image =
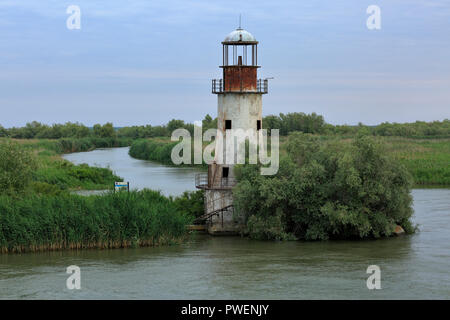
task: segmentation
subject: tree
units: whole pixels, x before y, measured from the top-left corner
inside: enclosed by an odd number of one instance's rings
[[[263,126],[264,129],[268,129],[270,134],[270,130],[275,129],[281,129],[282,125],[281,119],[277,116],[273,115],[269,115],[265,117],[264,117],[262,122]]]
[[[185,128],[185,123],[183,120],[179,120],[173,119],[169,121],[167,125],[167,129],[169,133],[170,136],[174,130],[181,128]]]
[[[2,126],[0,124],[0,137],[8,137],[8,133],[7,129],[6,129]]]
[[[99,124],[95,124],[93,127],[94,135],[99,137],[106,138],[112,138],[116,137],[116,133],[115,131],[112,123],[109,122],[103,125],[103,126]]]
[[[366,136],[358,136],[351,145],[341,141],[323,141],[318,137],[301,133],[294,133],[289,138],[286,146],[287,156],[281,159],[279,173],[275,176],[261,176],[256,165],[237,166],[236,171],[239,183],[233,191],[235,210],[247,223],[248,231],[252,237],[270,239],[285,238],[285,234],[292,235],[299,239],[314,240],[364,238],[375,238],[392,235],[396,225],[401,225],[409,233],[415,231],[410,220],[412,214],[410,190],[412,181],[411,176],[403,166],[395,160],[387,156],[380,144],[373,138]],[[278,228],[281,222],[283,229]]]

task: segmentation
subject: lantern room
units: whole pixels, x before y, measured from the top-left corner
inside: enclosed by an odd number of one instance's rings
[[[229,34],[222,43],[223,47],[223,67],[230,66],[250,66],[257,67],[257,47],[258,43],[252,34],[245,30],[240,28],[238,28]]]
[[[214,79],[212,82],[212,92],[217,94],[226,93],[267,93],[267,80],[257,80],[257,70],[259,67],[257,64],[257,50],[258,42],[252,34],[242,28],[238,28],[226,36],[222,43],[223,47],[223,62],[221,67],[223,70],[223,79]]]

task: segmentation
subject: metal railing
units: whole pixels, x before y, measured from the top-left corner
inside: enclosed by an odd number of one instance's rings
[[[212,79],[212,93],[220,93],[224,92],[223,84],[223,80],[221,79]]]
[[[230,189],[235,186],[237,182],[236,179],[232,178],[221,178],[220,181],[215,180],[213,185],[211,187],[209,184],[208,178],[208,174],[206,173],[200,173],[195,175],[195,184],[196,188],[203,189]]]
[[[201,216],[196,218],[193,223],[196,224],[203,223],[207,221],[208,220],[211,222],[213,216],[217,215],[218,216],[223,213],[228,211],[232,211],[234,210],[234,206],[232,205],[227,205],[227,206],[214,210],[210,212],[207,212],[202,215]],[[223,220],[222,223],[223,225]]]
[[[258,79],[257,82],[257,92],[264,93],[268,93],[268,79]]]
[[[212,93],[216,94],[220,93],[229,92],[249,92],[265,94],[268,93],[268,79],[258,79],[257,82],[256,90],[254,91],[248,90],[250,91],[235,91],[225,90],[224,86],[223,79],[212,79]]]
[[[195,175],[195,184],[196,188],[207,188],[208,186],[208,174],[202,173],[200,173]]]

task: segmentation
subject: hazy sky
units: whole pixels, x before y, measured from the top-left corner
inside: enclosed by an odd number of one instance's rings
[[[384,121],[401,122],[442,120],[450,117],[450,0],[390,0],[242,1],[183,0],[169,1],[141,0],[137,1],[51,0],[0,0],[0,124],[6,127],[23,125],[33,120],[50,124],[76,120],[88,125],[110,121],[116,126],[165,123],[172,118],[183,119],[190,122],[202,119],[206,113],[217,116],[216,96],[211,93],[211,78],[221,78],[221,40],[238,26],[239,14],[242,14],[242,26],[254,35],[259,42],[258,62],[263,67],[259,70],[261,78],[270,77],[269,93],[263,97],[263,115],[293,112],[314,112],[324,115],[326,121],[335,124],[377,124]],[[67,7],[72,4],[81,7],[81,30],[70,30],[66,28]],[[381,7],[381,30],[367,30],[367,7],[373,4]]]

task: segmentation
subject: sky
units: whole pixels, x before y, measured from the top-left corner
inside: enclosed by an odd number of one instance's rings
[[[221,77],[221,41],[238,26],[241,14],[243,28],[252,33],[259,42],[258,50],[259,78],[274,77],[269,82],[269,93],[263,97],[263,115],[293,112],[317,113],[323,115],[326,121],[333,124],[378,124],[382,122],[407,122],[450,119],[450,0],[380,0],[252,1],[174,0],[170,1],[142,0],[131,1],[119,0],[100,1],[90,0],[0,0],[0,124],[5,127],[22,126],[34,120],[49,124],[77,121],[90,126],[96,123],[113,122],[115,126],[163,124],[174,118],[191,122],[203,119],[206,114],[217,116],[217,96],[211,93],[211,79]],[[370,4],[381,8],[381,30],[369,30],[365,24],[369,16],[365,11]],[[65,12],[70,5],[78,5],[81,11],[81,29],[67,29],[66,22],[70,15]]]

